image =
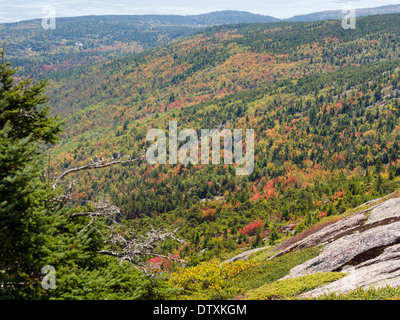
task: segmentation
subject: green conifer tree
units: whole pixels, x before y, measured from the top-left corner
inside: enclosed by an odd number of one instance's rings
[[[13,77],[16,71],[11,67],[11,63],[4,63],[4,46],[1,52],[0,77],[0,299],[45,299],[54,298],[77,299],[161,299],[173,293],[162,278],[152,280],[128,263],[120,264],[115,258],[98,253],[105,247],[104,221],[92,221],[89,216],[76,214],[90,209],[86,207],[79,208],[73,205],[63,206],[57,201],[60,191],[50,187],[43,177],[44,167],[44,157],[39,146],[44,143],[54,143],[60,130],[61,123],[60,119],[48,116],[48,110],[42,106],[48,100],[42,95],[47,82],[43,81],[36,83],[29,79],[15,83]],[[42,285],[44,274],[41,273],[43,266],[53,266],[56,271],[55,284],[51,289]]]

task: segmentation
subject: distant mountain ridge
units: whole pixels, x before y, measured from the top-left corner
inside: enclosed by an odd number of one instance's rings
[[[227,10],[225,11],[220,11],[197,15],[183,16],[189,21],[197,22],[202,25],[236,24],[241,23],[251,23],[274,22],[286,21],[301,22],[308,22],[325,20],[338,19],[342,18],[344,14],[343,14],[342,10],[334,10],[322,11],[306,14],[293,16],[293,17],[285,19],[281,19],[266,15],[256,14],[244,11],[235,11]],[[387,14],[400,12],[400,4],[396,4],[392,5],[388,5],[376,7],[356,9],[356,16],[360,17],[379,14]]]
[[[278,22],[283,20],[271,16],[252,13],[245,11],[223,10],[203,14],[193,15],[176,15],[172,14],[164,15],[155,14],[135,15],[90,15],[71,17],[57,17],[57,20],[63,22],[80,22],[84,19],[89,19],[93,20],[106,21],[118,19],[119,23],[127,24],[138,23],[138,22],[160,26],[183,26],[202,27],[227,24],[254,23]],[[41,19],[31,19],[16,22],[0,23],[2,25],[12,27],[12,26],[28,24],[32,22],[41,21]]]
[[[284,21],[303,22],[321,21],[322,20],[339,19],[343,17],[343,13],[342,10],[335,10],[321,11],[308,14],[298,15],[285,19],[281,19],[266,15],[256,14],[244,11],[239,11],[225,10],[198,15],[182,16],[187,18],[190,21],[197,22],[202,25],[234,24],[243,23],[251,23],[274,22]],[[387,14],[400,12],[400,4],[396,4],[392,5],[388,5],[376,7],[356,9],[356,15],[359,17],[380,14]]]
[[[155,47],[169,43],[176,39],[191,36],[205,28],[224,25],[233,25],[257,23],[280,23],[307,22],[338,19],[343,16],[342,11],[327,11],[298,16],[287,19],[278,19],[268,15],[256,14],[244,11],[227,10],[196,15],[97,15],[74,17],[57,17],[57,29],[43,29],[40,19],[27,20],[18,22],[0,24],[0,39],[7,43],[7,53],[9,58],[14,61],[15,66],[22,68],[20,75],[27,76],[42,77],[45,73],[48,78],[51,72],[70,69],[79,66],[115,59],[132,54],[148,50]],[[400,5],[390,5],[373,8],[359,9],[355,12],[358,17],[370,15],[400,12]]]
[[[244,11],[224,10],[226,11],[220,11],[203,14],[198,15],[182,16],[188,20],[201,25],[218,25],[227,24],[250,23],[255,23],[276,22],[281,21],[280,19],[267,15],[256,14]]]
[[[72,17],[60,17],[61,21],[74,20],[79,21],[83,18],[102,19],[108,20],[117,17],[122,21],[139,22],[155,23],[162,26],[191,26],[196,27],[229,24],[278,22],[283,21],[307,22],[342,18],[343,14],[342,10],[333,10],[323,11],[306,14],[298,15],[285,19],[276,18],[272,16],[253,13],[245,11],[233,10],[223,10],[203,14],[191,15],[163,15],[157,14],[135,15],[92,15]],[[379,14],[395,13],[400,12],[400,4],[395,4],[369,8],[356,9],[357,16],[365,16]],[[41,19],[32,19],[9,23],[0,23],[0,25],[16,25],[25,23],[29,21],[39,20]]]
[[[285,19],[286,21],[307,22],[324,20],[337,19],[342,18],[343,14],[342,10],[332,10],[328,11],[325,11],[307,14],[301,15],[297,15],[289,19]],[[388,5],[384,6],[369,8],[356,9],[356,16],[360,17],[362,16],[366,16],[378,14],[382,14],[395,13],[400,12],[400,5]]]

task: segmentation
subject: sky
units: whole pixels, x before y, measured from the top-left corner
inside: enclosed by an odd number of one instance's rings
[[[49,5],[53,6],[57,17],[68,17],[90,15],[115,15],[122,14],[126,15],[155,14],[174,14],[185,15],[198,14],[224,10],[238,10],[272,16],[278,18],[288,18],[296,15],[328,10],[341,10],[345,5],[350,5],[356,8],[367,8],[393,4],[400,4],[400,0],[278,0],[175,0],[96,0],[92,1],[86,0],[55,0],[51,1],[31,0],[0,0],[0,22],[12,22],[39,18],[43,18],[47,12],[42,12],[43,8]]]

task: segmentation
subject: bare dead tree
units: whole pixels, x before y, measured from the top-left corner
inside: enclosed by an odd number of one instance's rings
[[[120,262],[127,261],[138,267],[148,275],[148,271],[152,267],[143,262],[145,258],[158,257],[172,261],[176,261],[184,264],[185,261],[168,255],[164,255],[159,252],[160,245],[168,239],[172,239],[182,244],[186,243],[175,235],[177,230],[171,231],[162,228],[156,229],[151,228],[146,234],[142,235],[132,230],[127,230],[121,223],[117,222],[121,210],[116,206],[110,203],[108,199],[105,197],[95,202],[90,202],[90,210],[71,214],[68,218],[87,217],[91,218],[89,222],[81,232],[89,228],[94,228],[103,235],[106,239],[104,243],[106,249],[97,251],[100,254],[104,254],[118,258]],[[59,186],[67,184],[67,186],[62,194],[50,200],[57,203],[62,207],[72,200],[76,184],[75,180],[69,181],[65,178],[72,174],[80,171],[98,169],[112,166],[120,164],[135,163],[139,163],[145,159],[145,155],[132,159],[129,157],[122,157],[117,154],[117,158],[107,159],[91,159],[91,163],[80,167],[68,169],[55,179],[52,188],[56,190]],[[101,219],[102,230],[106,230],[106,232],[99,230],[94,222]]]
[[[83,166],[69,169],[64,172],[59,176],[55,179],[55,181],[53,185],[53,189],[54,189],[62,182],[65,177],[73,173],[74,173],[85,170],[90,170],[103,168],[120,164],[123,164],[139,162],[143,161],[145,159],[145,155],[143,153],[143,155],[137,158],[131,159],[131,157],[129,156],[125,156],[126,160],[117,160],[120,158],[119,154],[117,159],[114,158],[110,159],[103,159],[105,158],[98,159],[94,159],[96,160],[91,159],[91,163],[88,164]]]
[[[97,252],[119,258],[120,262],[127,261],[138,266],[143,270],[151,269],[152,266],[150,266],[143,262],[143,258],[156,257],[185,264],[186,261],[167,255],[162,254],[157,251],[161,244],[170,238],[182,244],[186,243],[175,235],[177,230],[169,231],[161,228],[157,229],[151,228],[148,232],[143,235],[137,233],[131,230],[127,230],[121,234],[114,225],[109,229],[113,229],[105,242],[108,248]]]

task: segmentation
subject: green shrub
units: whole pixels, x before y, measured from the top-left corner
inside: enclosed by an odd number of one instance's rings
[[[260,287],[268,283],[271,283],[287,275],[293,267],[303,263],[308,260],[313,258],[319,254],[321,248],[309,248],[307,249],[295,252],[291,252],[279,257],[269,260],[271,253],[267,250],[251,259],[249,260],[257,263],[254,267],[244,271],[237,276],[230,284],[231,287],[241,288],[242,292]]]
[[[311,290],[315,288],[320,286],[342,278],[346,274],[334,272],[329,272],[327,273],[319,273],[308,275],[302,277],[280,280],[274,282],[263,286],[257,289],[251,291],[247,294],[246,299],[251,300],[261,300],[284,299],[294,297],[300,294]]]

